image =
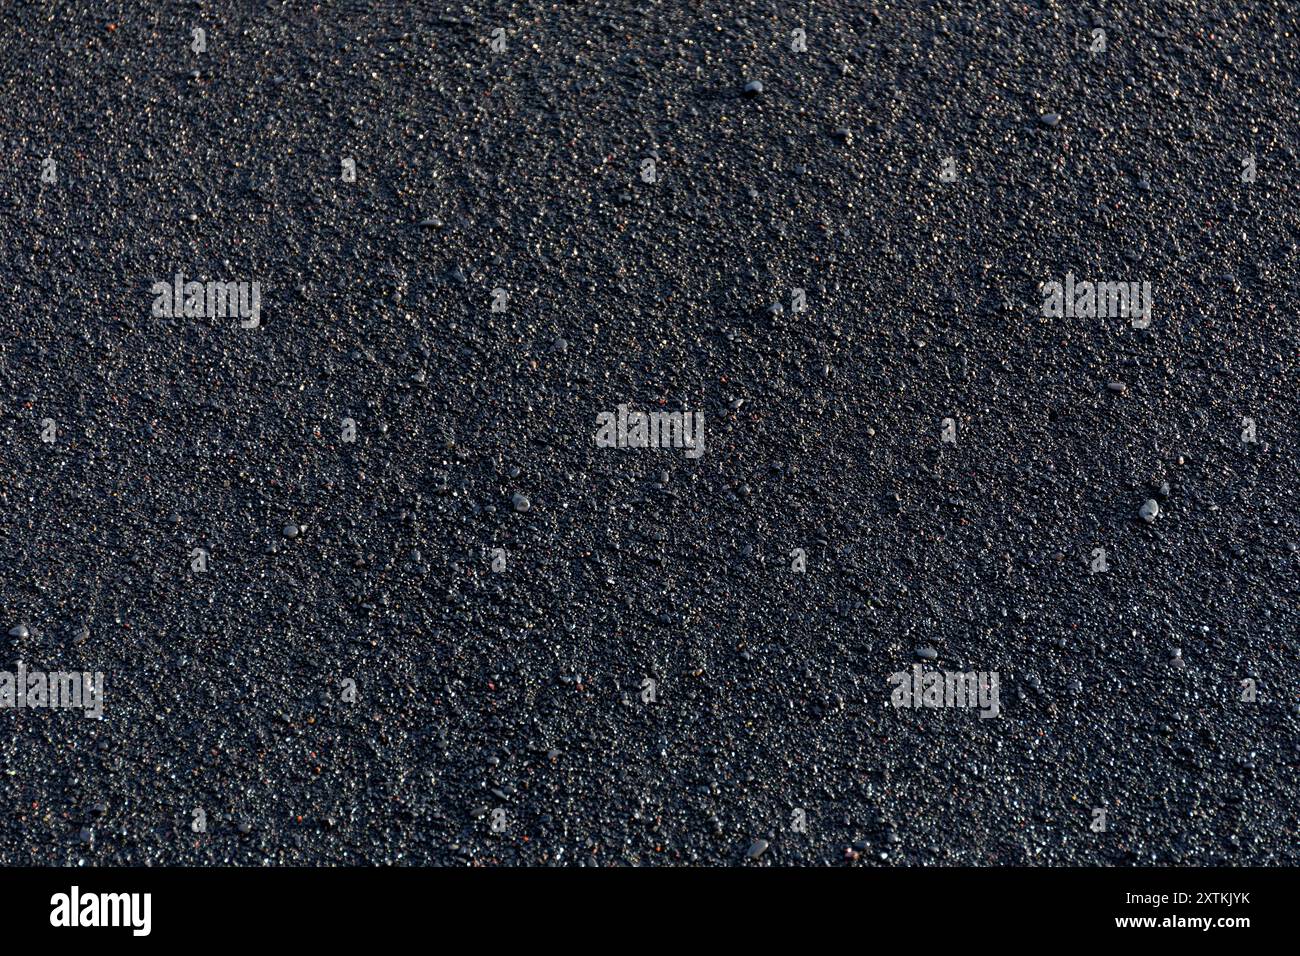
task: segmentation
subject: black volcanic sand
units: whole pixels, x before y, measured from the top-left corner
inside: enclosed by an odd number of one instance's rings
[[[105,715],[2,710],[0,859],[9,864],[746,864],[1298,864],[1300,594],[1296,280],[1299,18],[1291,2],[1111,5],[1081,13],[1057,3],[779,4],[775,3],[255,4],[75,4],[7,10],[0,45],[0,288],[0,638],[8,669],[104,671]],[[889,674],[911,667],[921,647],[938,652],[926,666],[999,673],[1001,714],[891,708]],[[596,415],[617,408],[704,411],[705,454],[595,447]],[[222,318],[153,318],[151,283],[185,277],[262,283],[261,327]],[[1151,328],[1119,318],[1043,318],[1040,282],[1083,279],[1153,283]],[[1095,547],[1106,547],[1110,571],[1088,573]],[[208,572],[190,571],[192,548],[210,551]],[[1088,52],[1093,26],[1106,28],[1107,51]],[[207,53],[191,52],[192,27],[206,29]],[[940,442],[942,418],[955,419],[957,444]]]

